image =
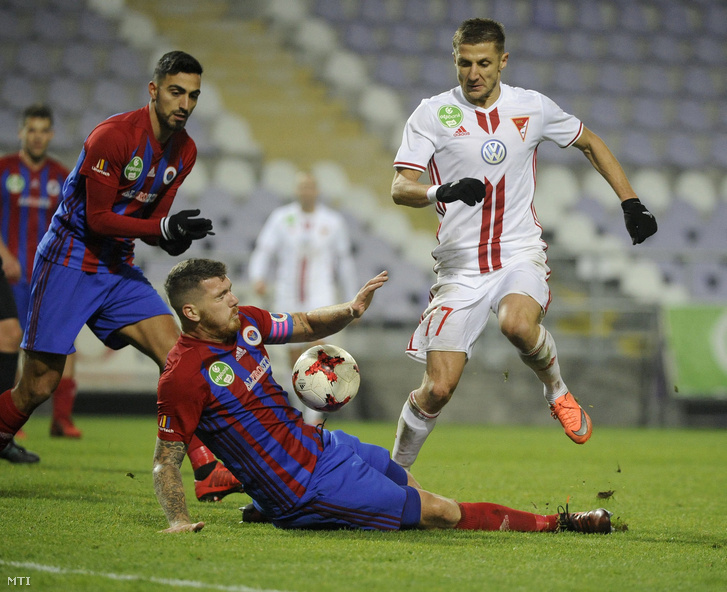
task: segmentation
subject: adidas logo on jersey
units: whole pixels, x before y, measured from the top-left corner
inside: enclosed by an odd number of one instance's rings
[[[463,127],[465,126],[460,126],[456,131],[453,136],[454,137],[455,137],[467,136],[471,134]]]
[[[246,349],[239,347],[241,346],[237,346],[236,351],[235,357],[238,362],[246,353]]]

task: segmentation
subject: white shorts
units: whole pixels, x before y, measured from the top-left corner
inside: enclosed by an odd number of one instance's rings
[[[484,274],[458,273],[440,273],[436,283],[431,289],[429,305],[423,314],[419,325],[413,334],[405,352],[416,361],[425,362],[427,351],[464,351],[469,359],[476,341],[485,329],[491,311],[497,314],[500,302],[506,295],[516,293],[530,296],[546,311],[551,299],[551,294],[547,283],[550,273],[544,252],[540,251],[517,261],[511,262],[507,267]]]

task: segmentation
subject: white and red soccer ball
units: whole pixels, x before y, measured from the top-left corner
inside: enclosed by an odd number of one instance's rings
[[[292,379],[294,391],[303,404],[312,409],[319,411],[330,412],[338,410],[352,400],[357,394],[360,384],[360,375],[358,366],[352,355],[341,348],[328,344],[312,347],[304,352],[298,359],[294,365]]]

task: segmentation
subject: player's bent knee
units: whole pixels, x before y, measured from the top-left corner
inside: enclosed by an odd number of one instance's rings
[[[19,351],[21,342],[22,342],[23,332],[17,319],[13,318],[0,321],[0,352],[13,354]]]

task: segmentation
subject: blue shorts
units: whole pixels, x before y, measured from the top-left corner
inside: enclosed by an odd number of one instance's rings
[[[391,460],[388,450],[382,447],[362,442],[357,438],[339,430],[331,432],[324,430],[324,449],[315,467],[310,485],[293,512],[272,521],[277,526],[283,528],[322,529],[352,528],[368,530],[395,530],[418,526],[421,514],[421,499],[416,489],[406,485],[408,474]]]
[[[124,327],[146,319],[161,315],[171,315],[169,308],[137,266],[124,266],[119,273],[89,273],[50,262],[38,255],[35,262],[31,283],[30,308],[21,349],[67,355],[75,351],[73,343],[85,323],[99,339],[112,349],[120,349],[129,344],[114,332]]]
[[[21,327],[24,332],[26,324],[31,291],[29,283],[19,283],[11,286],[12,288],[13,298],[17,308],[18,318]]]

